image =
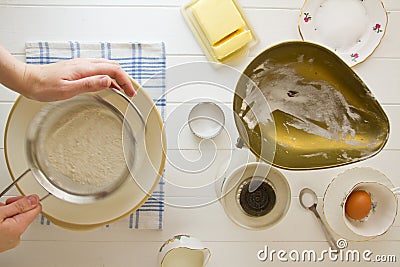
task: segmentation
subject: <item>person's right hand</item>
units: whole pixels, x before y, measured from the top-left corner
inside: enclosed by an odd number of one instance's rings
[[[77,58],[68,60],[60,61],[56,63],[40,65],[28,64],[18,61],[6,50],[0,46],[0,82],[10,89],[15,91],[23,95],[28,98],[44,102],[48,102],[68,99],[78,94],[90,92],[95,92],[109,88],[113,88],[124,91],[127,96],[131,97],[135,95],[135,89],[128,74],[122,68],[117,62],[110,60],[100,58],[96,59],[90,58]]]
[[[127,95],[131,97],[135,94],[135,90],[128,75],[117,62],[104,59],[77,58],[75,59],[60,61],[56,63],[41,65],[33,65],[25,64],[25,70],[20,89],[20,93],[29,98],[44,102],[62,100],[70,98],[78,94],[103,90],[112,87],[124,91]]]
[[[42,209],[38,195],[32,195],[30,196],[22,196],[14,197],[7,199],[5,204],[0,203],[0,252],[16,247],[20,241],[20,237],[41,211]]]

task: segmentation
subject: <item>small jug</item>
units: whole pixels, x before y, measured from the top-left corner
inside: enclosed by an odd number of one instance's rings
[[[177,235],[165,242],[161,247],[159,251],[159,266],[164,267],[204,267],[208,262],[211,254],[208,248],[204,247],[200,240],[189,235]]]

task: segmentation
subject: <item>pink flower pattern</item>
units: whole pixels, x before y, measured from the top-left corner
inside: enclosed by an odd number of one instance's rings
[[[377,23],[373,28],[373,32],[374,30],[376,33],[380,33],[384,30],[381,29],[381,25]]]
[[[351,55],[352,61],[357,62],[358,57],[359,59],[359,54],[357,53],[352,53]]]
[[[310,21],[312,17],[308,14],[310,13],[304,13],[304,20],[306,23]]]

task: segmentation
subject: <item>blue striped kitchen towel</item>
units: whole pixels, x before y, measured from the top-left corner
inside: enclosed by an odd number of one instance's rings
[[[119,43],[99,42],[93,43],[71,42],[32,42],[26,43],[26,62],[29,64],[47,64],[75,58],[104,58],[117,61],[126,72],[134,79],[141,84],[148,94],[152,97],[164,120],[166,103],[165,94],[165,71],[166,65],[165,48],[164,43],[153,43],[149,44],[141,43]],[[141,206],[138,210],[126,218],[117,223],[120,227],[124,223],[129,229],[162,229],[164,206],[164,183],[162,178],[158,186],[146,203]],[[40,217],[37,222],[43,225],[51,225],[44,217]],[[106,227],[109,228],[117,227],[113,224]]]

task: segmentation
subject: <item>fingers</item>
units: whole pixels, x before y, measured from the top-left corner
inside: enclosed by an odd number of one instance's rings
[[[33,222],[37,215],[41,212],[42,208],[39,203],[36,207],[26,212],[15,215],[16,216],[6,218],[4,221],[0,222],[0,231],[2,235],[0,238],[0,252],[6,250],[16,247],[19,243],[21,235],[25,232],[29,225]],[[0,210],[4,208],[4,207],[0,207]]]
[[[66,65],[71,64],[80,65],[89,63],[93,64],[94,63],[106,63],[115,65],[119,66],[118,62],[111,60],[110,60],[103,58],[75,58],[70,60],[61,61],[58,63],[68,64]]]
[[[19,232],[22,233],[26,230],[28,226],[32,223],[37,216],[42,210],[42,206],[40,204],[35,207],[35,208],[23,213],[18,214],[13,217],[13,218],[18,226]]]
[[[121,67],[117,62],[104,59],[77,59],[73,63],[79,65],[78,75],[78,79],[88,78],[92,76],[106,75],[116,80],[121,89],[129,96],[134,96],[135,90],[129,77],[125,71]],[[82,89],[87,91],[84,92],[98,91],[89,86]]]
[[[25,196],[14,196],[16,197],[11,197],[6,200],[6,205],[10,204],[24,197]]]
[[[7,205],[1,207],[0,212],[0,222],[1,222],[10,217],[12,217],[19,214],[24,213],[36,208],[39,204],[39,197],[36,195],[30,195],[32,196],[23,197]]]
[[[78,80],[71,81],[67,81],[68,87],[68,92],[71,96],[82,93],[89,92],[94,92],[106,89],[111,87],[112,83],[112,79],[109,76],[105,75],[96,75],[98,76],[93,76],[82,78]]]
[[[104,74],[107,75],[112,78],[115,79],[118,84],[124,91],[128,96],[133,96],[135,93],[133,86],[129,77],[123,70],[119,65],[115,65],[107,63],[99,63],[94,65],[92,70],[88,71],[92,75]]]
[[[13,248],[19,244],[20,237],[23,233],[34,220],[39,213],[40,213],[42,209],[38,195],[32,195],[23,197],[22,196],[9,198],[6,202],[7,204],[0,205],[0,252]]]
[[[115,80],[112,80],[110,87],[113,88],[117,89],[117,90],[121,91],[122,89]]]
[[[112,60],[108,60],[103,58],[89,58],[85,59],[92,63],[104,63],[113,64],[119,66],[118,62]],[[80,60],[85,60],[84,58]]]

